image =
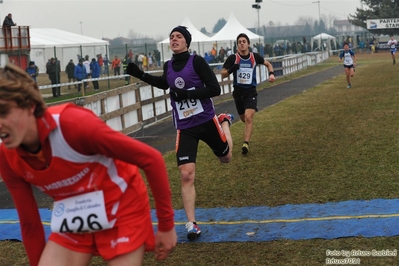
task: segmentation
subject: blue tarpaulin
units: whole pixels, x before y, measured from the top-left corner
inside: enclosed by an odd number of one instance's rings
[[[318,238],[323,239],[332,239],[344,237],[371,237],[399,235],[399,199],[376,199],[372,200],[361,200],[319,204],[301,204],[295,205],[291,204],[274,207],[261,206],[245,207],[200,209],[196,210],[197,222],[203,233],[197,242],[214,242],[269,241],[279,239],[289,239],[294,240]],[[10,239],[21,240],[18,217],[15,209],[0,210],[0,240]],[[176,227],[179,242],[187,242],[185,227],[186,219],[184,210],[175,210],[175,217]],[[39,209],[47,237],[50,233],[50,227],[51,211],[46,209]],[[156,220],[155,211],[151,211],[155,230],[156,228]]]

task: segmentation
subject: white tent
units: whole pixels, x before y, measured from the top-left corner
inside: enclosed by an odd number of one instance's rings
[[[31,45],[30,60],[35,61],[35,63],[39,68],[41,73],[45,73],[47,60],[53,57],[57,57],[61,64],[61,70],[64,70],[70,59],[73,59],[76,65],[78,59],[77,55],[89,55],[90,59],[95,58],[97,54],[106,54],[107,46],[110,42],[102,40],[52,28],[30,28],[30,43]]]
[[[235,41],[237,37],[240,33],[244,33],[248,36],[250,40],[256,40],[259,42],[263,40],[263,36],[258,35],[252,32],[242,25],[235,16],[233,12],[231,12],[228,20],[222,29],[209,39],[209,41],[217,42],[222,41]]]
[[[185,17],[184,21],[179,25],[187,27],[187,30],[191,33],[192,39],[192,43],[195,42],[204,42],[209,40],[209,38],[208,36],[204,34],[196,28],[195,28],[191,22],[188,17]],[[169,44],[169,37],[164,40],[159,43],[168,44]]]
[[[332,40],[335,44],[336,43],[336,39],[335,37],[325,33],[321,33],[311,38],[311,49],[313,52],[313,45],[314,41],[318,42],[318,49],[320,46],[320,44],[325,43],[329,51],[330,49],[331,51],[331,42]],[[320,50],[319,48],[318,50]]]
[[[204,50],[204,43],[208,42],[209,38],[208,36],[204,34],[195,27],[191,22],[187,16],[186,16],[182,23],[179,25],[187,27],[187,29],[190,33],[192,37],[192,40],[190,46],[191,51],[195,51],[199,54],[203,54]],[[171,57],[173,53],[170,49],[169,44],[169,37],[158,43],[158,49],[162,52],[163,58],[165,61],[171,58]]]

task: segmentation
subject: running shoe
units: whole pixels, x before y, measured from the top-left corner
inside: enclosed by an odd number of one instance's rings
[[[244,142],[242,146],[242,154],[245,155],[248,153],[249,149],[249,144],[250,143]]]
[[[222,113],[218,115],[218,120],[221,125],[224,121],[226,121],[229,123],[229,127],[231,125],[233,120],[234,120],[234,116],[232,114],[226,113]]]
[[[350,89],[351,88],[351,84],[348,84],[347,88]]]
[[[194,240],[196,239],[200,236],[201,232],[200,228],[197,226],[196,222],[189,222],[186,224],[187,234],[187,238],[190,240]]]

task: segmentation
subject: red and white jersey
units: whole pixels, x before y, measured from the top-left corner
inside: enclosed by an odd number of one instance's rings
[[[36,260],[44,246],[44,234],[35,200],[30,185],[35,185],[45,193],[58,200],[98,190],[103,190],[107,217],[116,226],[125,224],[140,218],[141,213],[149,211],[149,200],[146,186],[138,168],[143,169],[155,200],[160,231],[170,231],[174,226],[170,188],[165,165],[162,155],[155,149],[110,128],[89,110],[68,104],[48,108],[43,117],[37,120],[40,141],[42,146],[42,152],[37,155],[32,155],[20,148],[8,150],[3,144],[0,150],[0,171],[4,181],[12,196],[20,219],[24,244],[30,259]]]
[[[19,157],[18,153],[15,149],[8,151],[6,158],[13,171],[27,182],[37,187],[42,191],[52,197],[57,201],[69,197],[99,190],[104,191],[104,196],[108,218],[110,222],[116,219],[116,225],[129,221],[135,218],[133,214],[142,211],[148,211],[149,206],[146,186],[138,170],[137,166],[99,154],[87,155],[76,152],[66,141],[62,133],[60,126],[60,113],[53,113],[52,116],[57,125],[55,129],[51,131],[48,137],[52,155],[52,160],[45,170],[35,170]],[[128,183],[130,188],[128,193],[125,192],[128,190]]]

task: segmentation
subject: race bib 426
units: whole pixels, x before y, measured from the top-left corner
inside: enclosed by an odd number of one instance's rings
[[[82,233],[108,229],[112,227],[108,220],[106,213],[103,191],[97,191],[88,193],[72,197],[62,200],[54,202],[54,206],[52,214],[51,227],[52,232],[73,233]]]

